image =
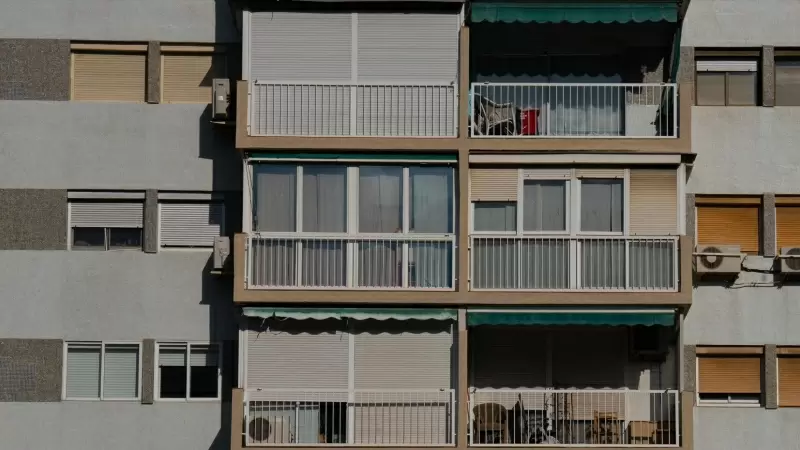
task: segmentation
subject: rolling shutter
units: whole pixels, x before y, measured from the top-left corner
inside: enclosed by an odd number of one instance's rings
[[[103,360],[104,367],[103,386],[103,397],[106,399],[130,399],[138,397],[139,372],[138,370],[139,362],[139,346],[130,344],[107,344],[105,348],[105,354]]]
[[[677,172],[673,169],[650,170],[644,169],[631,169],[630,174],[630,234],[647,235],[677,235],[678,216],[677,211]]]
[[[141,228],[143,223],[143,202],[70,202],[70,223],[72,227],[105,227],[128,228]]]
[[[146,70],[146,55],[142,53],[76,52],[73,56],[73,75],[72,100],[140,102],[145,102]]]
[[[784,407],[800,407],[800,356],[780,356],[778,359],[778,398],[779,406]]]
[[[702,394],[761,394],[761,356],[747,356],[704,356],[698,357],[698,391]]]
[[[743,253],[758,253],[760,248],[759,237],[760,230],[759,217],[759,207],[755,205],[731,205],[707,206],[697,206],[697,245],[707,245],[711,244],[722,245],[739,245]]]
[[[161,222],[160,237],[162,246],[189,247],[213,247],[215,238],[224,233],[224,205],[220,203],[161,203]]]
[[[100,378],[101,344],[69,344],[67,352],[67,365],[66,398],[79,398],[96,399],[100,397]]]
[[[553,169],[523,169],[523,178],[527,180],[538,180],[561,179],[567,179],[571,178],[572,170],[567,168]]]
[[[219,351],[217,345],[191,345],[190,362],[190,366],[197,367],[219,367]]]
[[[161,344],[159,348],[158,362],[159,366],[163,366],[178,367],[187,365],[186,358],[186,344]]]
[[[225,77],[225,56],[221,54],[178,54],[164,54],[162,62],[162,87],[163,93],[161,102],[170,103],[211,103],[212,79]]]
[[[698,72],[709,71],[737,72],[756,72],[758,69],[758,63],[756,59],[748,60],[713,60],[700,60],[696,62],[696,69]]]
[[[624,168],[590,168],[588,169],[576,169],[576,177],[581,178],[601,178],[605,179],[614,178],[624,178]]]
[[[471,201],[517,201],[518,193],[518,175],[519,173],[517,169],[470,169],[470,189]]]
[[[776,220],[777,242],[778,250],[787,247],[800,247],[800,205],[795,206],[780,206],[776,207]]]

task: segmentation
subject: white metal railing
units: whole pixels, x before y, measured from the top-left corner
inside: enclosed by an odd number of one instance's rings
[[[628,390],[532,389],[473,389],[469,394],[470,430],[469,442],[471,446],[550,446],[601,447],[680,446],[680,415],[679,392],[675,390]]]
[[[265,136],[361,136],[384,137],[455,137],[458,122],[456,88],[454,84],[308,83],[289,82],[285,83],[257,81],[251,85],[250,134]]]
[[[339,235],[335,236],[271,234],[254,234],[248,235],[246,247],[246,287],[250,289],[366,289],[453,290],[455,283],[455,235],[413,235],[409,234],[360,236]]]
[[[470,290],[504,290],[559,291],[579,290],[592,291],[678,291],[678,237],[570,236],[548,236],[472,235],[470,249]]]
[[[337,390],[312,391],[300,390],[249,390],[245,392],[244,418],[244,435],[247,446],[327,445],[340,446],[449,446],[455,444],[455,397],[453,389],[433,390]]]
[[[676,138],[678,131],[678,97],[676,84],[592,83],[471,83],[471,137],[555,138],[559,137]]]

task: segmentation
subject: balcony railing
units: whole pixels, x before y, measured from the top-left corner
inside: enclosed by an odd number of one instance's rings
[[[678,237],[621,237],[605,236],[597,237],[472,235],[471,240],[471,267],[470,290],[584,291],[678,291]]]
[[[362,390],[340,391],[268,390],[253,390],[245,392],[245,441],[248,446],[310,446],[314,445],[351,446],[448,446],[455,444],[455,396],[453,390],[426,390],[392,391]]]
[[[676,84],[598,84],[536,83],[473,83],[471,87],[471,137],[538,138],[586,138],[593,137],[616,138],[676,138],[678,132],[677,110],[678,100]]]
[[[336,84],[320,83],[274,83],[256,82],[251,85],[251,111],[250,124],[251,136],[330,136],[411,137],[456,137],[457,115],[456,85],[452,84],[393,84],[347,83]]]
[[[414,290],[453,290],[455,281],[455,235],[417,235],[327,236],[250,234],[246,244],[247,280],[247,289],[327,289]]]
[[[470,393],[470,432],[469,441],[471,446],[545,446],[584,447],[665,446],[678,447],[680,440],[679,392],[675,390],[585,390],[569,389],[513,390],[472,389]]]

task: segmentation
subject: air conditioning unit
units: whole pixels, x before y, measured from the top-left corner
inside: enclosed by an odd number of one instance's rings
[[[226,236],[215,237],[214,245],[213,260],[213,269],[218,270],[223,270],[228,262],[230,255],[230,238]]]
[[[272,415],[262,417],[258,416],[251,418],[247,426],[247,432],[250,442],[262,444],[293,444],[291,425],[289,418]]]
[[[668,352],[669,340],[665,327],[657,326],[636,326],[630,328],[629,339],[629,352],[632,359],[642,361],[658,361],[663,360]]]
[[[781,273],[800,273],[800,247],[783,247],[781,250]]]
[[[732,274],[738,274],[741,269],[741,252],[739,246],[725,245],[705,245],[696,248],[696,269],[697,273]],[[714,255],[719,253],[719,256]]]
[[[212,97],[211,101],[212,107],[212,120],[227,120],[231,117],[229,112],[231,100],[230,80],[223,78],[215,78],[212,82]]]

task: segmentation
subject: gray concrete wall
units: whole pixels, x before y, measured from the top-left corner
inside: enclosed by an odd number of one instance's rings
[[[694,448],[705,450],[762,449],[779,449],[784,450],[797,449],[800,441],[800,429],[797,425],[800,421],[800,409],[789,409],[767,410],[754,408],[696,407],[694,411],[694,431],[695,439]]]
[[[7,100],[68,100],[70,95],[70,44],[68,40],[36,39],[2,39],[0,43],[0,99]]]
[[[800,3],[790,0],[691,0],[684,22],[684,29],[682,37],[682,45],[689,46],[720,47],[738,47],[770,45],[779,46],[800,46],[800,29],[796,26],[800,13]]]

